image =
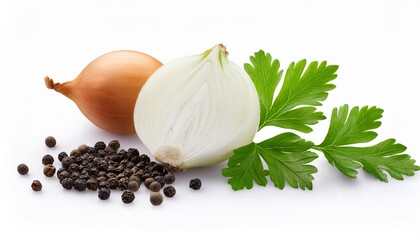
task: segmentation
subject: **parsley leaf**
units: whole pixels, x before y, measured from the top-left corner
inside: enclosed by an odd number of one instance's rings
[[[389,139],[372,146],[366,147],[361,147],[347,146],[353,144],[370,142],[376,138],[377,134],[371,130],[378,128],[382,124],[379,120],[382,116],[383,110],[375,107],[364,107],[360,109],[357,107],[351,108],[350,114],[348,105],[344,105],[339,109],[335,108],[332,113],[330,126],[327,135],[322,143],[314,148],[322,151],[329,162],[347,176],[352,178],[356,178],[358,173],[357,169],[361,168],[381,181],[387,182],[388,178],[384,171],[387,171],[391,177],[399,180],[403,180],[403,175],[412,176],[414,172],[420,170],[420,167],[415,165],[415,161],[408,155],[402,153],[407,149],[404,145],[396,143],[396,139]]]
[[[308,125],[313,125],[326,118],[321,112],[317,112],[315,106],[320,106],[322,101],[326,99],[329,91],[335,88],[335,85],[328,83],[338,76],[334,73],[338,70],[338,65],[328,65],[325,61],[320,64],[317,62],[311,62],[305,70],[307,60],[302,60],[296,63],[292,63],[287,70],[284,81],[279,93],[273,103],[274,92],[282,76],[283,71],[279,70],[280,64],[277,59],[273,61],[271,55],[261,50],[250,57],[252,65],[247,63],[243,66],[253,81],[259,95],[261,112],[260,123],[259,130],[265,126],[275,126],[284,128],[297,130],[306,133],[311,132],[312,128]]]
[[[247,63],[243,65],[245,70],[251,78],[255,86],[258,93],[260,105],[260,129],[263,127],[263,123],[267,120],[268,114],[272,107],[273,99],[275,90],[282,76],[283,70],[279,70],[280,68],[280,63],[276,58],[273,62],[270,54],[261,50],[255,53],[255,55],[250,57],[251,64]]]
[[[236,150],[228,162],[227,168],[222,170],[222,175],[230,178],[228,182],[234,190],[238,190],[246,188],[249,189],[253,187],[253,180],[259,185],[265,186],[267,183],[266,176],[269,175],[275,186],[280,189],[284,189],[286,180],[292,188],[312,189],[313,174],[318,170],[313,166],[308,164],[319,156],[309,150],[313,145],[313,143],[302,139],[294,133],[287,133],[283,133],[259,143],[252,143]],[[264,160],[268,167],[268,171],[263,167],[261,159]]]
[[[268,174],[267,170],[264,170],[260,157],[258,146],[253,142],[249,144],[238,149],[234,150],[234,155],[229,159],[228,163],[228,167],[222,170],[222,175],[226,177],[231,177],[228,182],[234,190],[239,190],[245,187],[249,189],[253,187],[253,180],[259,185],[264,186],[268,183],[266,177]]]

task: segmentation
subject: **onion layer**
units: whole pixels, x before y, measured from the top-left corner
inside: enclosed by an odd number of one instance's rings
[[[164,65],[152,74],[140,92],[135,106],[134,117],[135,126],[138,136],[159,162],[174,170],[184,170],[190,168],[211,165],[225,160],[233,154],[233,150],[251,142],[257,131],[260,113],[258,96],[255,88],[250,78],[243,69],[228,59],[225,47],[220,44],[202,54],[185,57]]]

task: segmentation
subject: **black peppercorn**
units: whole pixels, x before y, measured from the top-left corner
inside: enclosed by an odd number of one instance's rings
[[[45,165],[49,164],[53,164],[54,160],[53,156],[52,156],[48,154],[46,155],[42,158],[42,164]]]
[[[110,189],[117,189],[119,185],[118,180],[117,182],[116,178],[112,178],[108,179],[108,180],[110,187]]]
[[[139,191],[138,190],[140,186],[138,182],[136,181],[130,181],[127,186],[128,190],[132,191],[133,192]]]
[[[98,198],[102,200],[106,200],[109,199],[111,192],[108,188],[100,188],[100,190],[98,192]]]
[[[134,181],[136,181],[139,185],[141,182],[140,178],[134,175],[133,175],[131,176],[130,176],[128,180],[129,182]]]
[[[161,188],[161,184],[157,181],[155,181],[150,184],[149,189],[153,192],[159,192]]]
[[[78,178],[79,179],[74,180],[73,184],[74,188],[75,189],[79,191],[85,191],[87,186],[86,181],[86,180]]]
[[[77,149],[75,149],[70,152],[70,156],[75,156],[73,157],[80,156],[82,155],[80,151]]]
[[[19,174],[24,175],[26,175],[29,171],[29,169],[27,165],[23,163],[21,165],[20,163],[17,167],[17,170]]]
[[[157,192],[152,192],[150,195],[150,200],[151,204],[155,206],[160,205],[163,201],[163,195],[162,197],[161,193]]]
[[[60,162],[64,159],[63,158],[68,156],[69,155],[65,152],[61,152],[60,154],[59,152],[58,159]]]
[[[118,140],[113,140],[109,142],[108,146],[115,150],[116,151],[120,148],[120,144]]]
[[[174,187],[172,186],[168,186],[164,188],[163,192],[166,197],[172,198],[176,193],[176,191]]]
[[[98,188],[98,183],[96,179],[90,178],[92,179],[88,179],[86,183],[87,185],[87,189],[94,191],[96,191]]]
[[[150,178],[150,177],[146,179],[145,178],[144,183],[145,186],[148,190],[150,187],[151,183],[155,181],[155,179],[154,178]]]
[[[80,168],[78,164],[76,163],[72,163],[69,168],[70,171],[73,172],[79,172],[80,170]]]
[[[74,182],[72,178],[64,178],[61,183],[63,188],[69,190],[71,190],[73,187],[73,182]]]
[[[67,171],[62,171],[57,175],[59,176],[57,176],[60,181],[65,180],[63,179],[68,178],[70,177],[70,173]]]
[[[73,158],[72,158],[68,156],[64,156],[62,159],[62,167],[66,169],[70,168],[71,164],[73,164]]]
[[[70,174],[70,178],[72,178],[74,180],[78,179],[80,177],[80,173],[78,172],[73,172]]]
[[[171,173],[166,173],[168,174],[164,175],[164,181],[166,184],[170,184],[174,183],[175,179],[175,176]]]
[[[134,201],[135,197],[134,193],[131,191],[124,191],[122,195],[121,196],[122,201],[127,204],[130,203],[132,203]]]
[[[100,181],[99,184],[99,188],[110,188],[110,183],[109,182],[105,180],[106,181]]]
[[[81,154],[82,155],[83,155],[88,152],[88,146],[85,144],[83,144],[79,146],[78,149],[78,150]]]
[[[55,172],[56,172],[56,168],[51,164],[48,164],[47,166],[46,164],[43,170],[44,175],[48,177],[50,177],[54,176]]]
[[[105,149],[106,145],[103,141],[98,141],[100,142],[95,143],[94,148],[96,151]]]
[[[49,136],[45,139],[45,143],[47,147],[51,148],[55,146],[56,144],[56,139],[54,137],[50,136]]]
[[[195,190],[199,190],[201,187],[201,180],[197,178],[193,178],[195,179],[191,179],[189,185],[190,188]]]
[[[32,190],[35,191],[41,191],[42,189],[42,185],[40,181],[38,180],[33,180],[32,184],[31,185]]]
[[[143,154],[139,156],[140,162],[150,162],[150,159],[147,155]]]

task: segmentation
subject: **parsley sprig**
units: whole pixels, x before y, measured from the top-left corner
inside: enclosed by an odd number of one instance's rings
[[[349,105],[344,105],[339,108],[335,108],[332,113],[329,130],[323,142],[318,145],[303,139],[299,136],[290,132],[283,133],[258,143],[253,142],[234,151],[234,155],[228,160],[227,167],[222,170],[222,175],[229,178],[228,182],[234,190],[251,189],[254,183],[263,186],[267,185],[267,175],[277,188],[283,189],[287,182],[292,188],[313,189],[313,174],[317,172],[317,168],[309,163],[319,157],[313,150],[322,152],[330,164],[334,166],[345,175],[351,178],[356,178],[358,173],[357,169],[361,168],[381,181],[388,182],[385,171],[392,177],[399,180],[403,180],[403,175],[411,176],[420,168],[410,156],[404,153],[406,147],[401,144],[397,144],[395,139],[389,139],[372,146],[362,147],[355,147],[354,144],[371,142],[378,136],[373,130],[380,126],[383,110],[376,107],[354,107],[349,111]],[[275,91],[281,80],[284,71],[280,69],[280,62],[261,50],[249,58],[251,62],[243,66],[253,81],[259,96],[261,112],[259,130],[267,126],[273,126],[308,133],[314,130],[310,127],[327,118],[317,109],[327,97],[329,91],[336,87],[330,82],[336,78],[337,65],[327,65],[327,62],[311,62],[307,67],[306,60],[302,60],[296,63],[291,63],[287,70],[278,95],[274,96]]]

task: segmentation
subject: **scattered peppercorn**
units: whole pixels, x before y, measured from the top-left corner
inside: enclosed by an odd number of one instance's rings
[[[88,179],[86,183],[87,185],[87,189],[94,191],[96,191],[98,188],[98,183],[96,179],[91,178],[89,179]]]
[[[79,146],[78,149],[78,150],[80,153],[82,155],[88,152],[88,146],[85,144],[83,144]]]
[[[134,181],[129,181],[128,184],[127,189],[133,192],[139,191],[138,190],[140,186],[138,182],[133,180]]]
[[[75,189],[79,191],[85,191],[87,186],[86,181],[86,180],[78,178],[79,179],[74,180],[73,184],[74,188]]]
[[[17,170],[19,174],[24,175],[26,175],[29,171],[29,169],[27,165],[23,163],[21,165],[20,163],[17,167]]]
[[[73,158],[69,157],[70,156],[65,156],[64,158],[63,156],[61,163],[62,161],[62,167],[66,169],[70,168],[71,164],[73,164]]]
[[[74,182],[72,178],[64,178],[61,183],[63,188],[69,190],[71,190],[73,187],[73,182]]]
[[[56,168],[51,164],[48,164],[44,166],[43,172],[45,176],[50,177],[54,176],[55,172],[56,172]]]
[[[189,185],[190,188],[195,190],[199,190],[201,187],[201,180],[197,178],[193,178],[195,179],[191,179]]]
[[[151,192],[150,196],[150,200],[151,204],[155,206],[160,205],[163,201],[163,195],[162,197],[161,193],[157,192]]]
[[[168,186],[166,187],[165,187],[163,191],[165,196],[171,198],[176,194],[176,191],[174,187],[172,186]]]
[[[65,171],[60,171],[62,172],[58,173],[58,176],[57,176],[60,181],[65,180],[63,179],[68,178],[70,177],[70,173],[69,172],[64,170]]]
[[[42,189],[42,185],[40,181],[38,180],[33,180],[32,184],[31,185],[32,190],[35,191],[41,191]]]
[[[107,188],[100,188],[100,190],[98,192],[98,198],[102,200],[105,200],[109,199],[111,193],[109,189]]]
[[[109,142],[108,146],[115,150],[116,151],[120,148],[120,144],[118,140],[113,140]]]
[[[49,164],[53,164],[54,160],[53,156],[52,156],[48,154],[46,155],[42,158],[42,164],[45,165]]]
[[[155,181],[150,184],[149,189],[153,192],[159,192],[161,188],[161,184],[157,181]]]
[[[140,153],[136,148],[129,148],[128,150],[120,149],[120,144],[118,140],[112,140],[107,145],[101,141],[96,142],[94,147],[82,144],[68,154],[63,151],[58,154],[58,159],[62,165],[57,172],[53,164],[55,159],[51,155],[47,154],[42,158],[42,163],[45,165],[43,171],[44,175],[50,177],[56,174],[59,181],[63,188],[69,190],[74,189],[78,191],[84,191],[87,189],[94,191],[98,191],[98,198],[105,200],[109,198],[111,193],[111,189],[118,189],[123,191],[121,198],[124,203],[129,203],[133,202],[135,197],[134,192],[137,192],[142,182],[155,194],[151,194],[150,199],[153,205],[160,205],[163,200],[162,194],[158,193],[166,184],[172,184],[175,180],[174,175],[168,171],[165,167],[156,162],[152,162],[148,156]],[[176,194],[174,187],[170,186],[164,189],[165,196],[172,197]],[[46,145],[53,148],[56,144],[54,137],[48,137],[45,141]],[[20,174],[27,174],[29,170],[25,164],[22,164],[17,167]],[[38,191],[43,187],[39,181],[35,180],[31,186]]]
[[[45,143],[47,147],[51,148],[55,146],[56,144],[56,140],[53,136],[49,136],[45,139]]]
[[[122,201],[127,204],[130,203],[132,203],[134,201],[135,197],[134,193],[132,191],[126,190],[126,192],[125,190],[121,196]]]
[[[145,178],[144,184],[147,189],[151,189],[150,188],[151,183],[155,181],[155,179],[153,178],[147,178],[146,180]]]
[[[78,149],[74,149],[70,152],[70,156],[81,156],[82,155],[80,151]]]
[[[69,155],[65,152],[62,152],[58,154],[58,160],[61,162],[62,161],[64,157],[68,156]]]
[[[167,184],[171,184],[175,182],[175,176],[171,173],[166,173],[168,174],[164,175],[164,182]]]

